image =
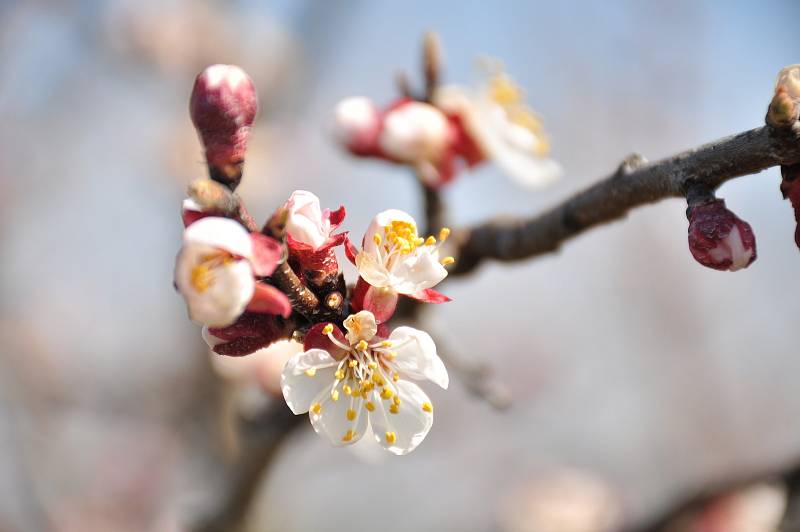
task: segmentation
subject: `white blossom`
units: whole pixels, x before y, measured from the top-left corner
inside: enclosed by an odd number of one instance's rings
[[[407,454],[416,448],[429,432],[433,422],[433,407],[430,400],[420,387],[406,379],[429,380],[446,389],[450,380],[445,367],[438,355],[434,342],[427,333],[408,327],[398,327],[384,340],[377,338],[375,318],[369,311],[362,311],[347,318],[344,323],[347,333],[347,345],[333,335],[334,326],[329,324],[323,330],[332,343],[345,350],[345,356],[335,358],[326,350],[315,348],[296,355],[285,366],[282,377],[283,395],[290,409],[296,414],[308,412],[315,431],[336,446],[353,444],[371,430],[375,440],[385,449],[397,455]]]
[[[253,258],[253,245],[246,229],[234,220],[218,217],[205,217],[191,224],[184,231],[182,247],[177,257],[174,275],[175,284],[185,299],[191,319],[212,327],[223,327],[235,321],[244,310],[253,295],[255,283],[251,262]]]

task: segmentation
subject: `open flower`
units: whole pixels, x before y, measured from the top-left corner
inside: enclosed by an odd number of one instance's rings
[[[320,331],[336,349],[329,351],[315,346],[295,356],[286,364],[282,376],[282,391],[287,404],[295,414],[309,413],[312,425],[317,433],[329,439],[333,445],[340,446],[355,443],[371,428],[375,440],[385,449],[397,455],[407,454],[416,448],[429,432],[433,422],[433,408],[429,398],[418,386],[405,378],[429,380],[446,389],[450,381],[445,366],[437,354],[434,342],[427,333],[408,327],[398,327],[385,339],[380,337],[374,315],[367,311],[362,311],[348,317],[343,324],[347,332],[345,336],[332,324],[325,325]]]
[[[724,200],[711,197],[690,205],[686,212],[689,221],[688,240],[691,253],[697,262],[707,267],[719,270],[735,271],[748,267],[756,258],[755,236],[749,224],[739,218],[732,212],[726,208]]]
[[[511,78],[498,67],[494,66],[489,69],[489,77],[475,89],[456,86],[443,86],[437,89],[433,97],[433,103],[447,115],[456,120],[472,143],[462,142],[463,148],[469,151],[460,155],[473,164],[477,161],[474,152],[476,146],[484,159],[492,160],[521,185],[536,187],[547,185],[559,177],[562,172],[560,165],[549,157],[549,143],[545,135],[540,118],[524,103],[524,94]]]
[[[360,277],[354,293],[353,301],[355,308],[371,310],[382,323],[392,315],[399,294],[427,302],[442,302],[450,300],[432,289],[448,275],[444,266],[453,263],[453,257],[439,258],[439,247],[449,234],[449,229],[444,228],[440,231],[439,240],[432,236],[425,238],[419,236],[414,218],[402,211],[391,209],[379,213],[372,221],[363,239],[363,248],[354,258]]]
[[[344,232],[334,235],[333,231],[341,224],[345,216],[345,208],[341,207],[335,211],[328,209],[321,209],[319,198],[311,192],[299,190],[294,192],[284,206],[287,214],[286,225],[287,244],[292,259],[296,260],[305,269],[321,270],[334,275],[338,273],[338,263],[332,248],[343,243],[345,236]]]
[[[256,312],[288,315],[292,309],[285,295],[272,286],[256,281],[254,276],[268,276],[274,271],[281,253],[280,243],[263,235],[250,233],[239,223],[231,219],[211,216],[199,219],[185,228],[182,247],[176,259],[174,282],[186,301],[190,318],[211,327],[221,327],[231,324],[248,308]]]

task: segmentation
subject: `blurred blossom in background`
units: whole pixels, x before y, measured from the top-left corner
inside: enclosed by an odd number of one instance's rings
[[[722,1],[496,2],[275,2],[203,0],[23,1],[0,2],[0,331],[5,340],[0,365],[0,531],[185,531],[218,499],[225,467],[236,453],[236,434],[224,423],[226,409],[245,411],[273,400],[275,372],[259,354],[251,361],[256,373],[212,363],[170,280],[181,231],[179,208],[186,184],[206,171],[186,106],[195,74],[211,63],[236,63],[254,78],[261,103],[240,191],[257,218],[263,218],[297,189],[313,190],[325,205],[348,207],[346,228],[359,235],[375,213],[391,207],[421,215],[415,184],[404,168],[349,158],[330,137],[330,110],[344,96],[366,95],[386,104],[396,96],[392,78],[400,68],[417,75],[420,35],[429,28],[440,32],[446,55],[445,80],[465,83],[475,79],[474,58],[484,53],[501,58],[544,118],[565,178],[540,193],[521,190],[489,165],[463,177],[445,192],[455,226],[496,215],[537,212],[613,170],[633,150],[653,160],[762,123],[777,71],[800,60],[796,34],[800,5],[793,1]],[[446,287],[455,302],[426,311],[427,330],[464,359],[487,361],[513,392],[512,408],[499,413],[473,397],[456,380],[449,393],[434,392],[438,423],[416,453],[399,459],[331,448],[304,426],[283,446],[259,494],[251,530],[372,530],[378,521],[383,532],[414,530],[603,532],[650,517],[685,493],[771,465],[779,467],[800,455],[797,319],[800,301],[793,289],[800,258],[794,245],[792,211],[779,200],[777,168],[724,185],[720,194],[757,232],[759,261],[735,275],[699,268],[686,249],[685,201],[669,201],[633,212],[626,221],[592,231],[552,255],[513,265],[492,264]]]

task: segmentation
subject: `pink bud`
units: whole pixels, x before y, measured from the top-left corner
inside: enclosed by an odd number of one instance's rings
[[[798,247],[800,247],[800,165],[795,165],[791,166],[785,166],[781,167],[783,179],[781,186],[781,191],[784,198],[789,200],[794,210],[796,220],[797,224],[795,232],[795,241]]]
[[[690,205],[686,212],[689,221],[688,238],[690,250],[694,258],[702,265],[719,270],[737,271],[750,265],[756,258],[755,237],[750,226],[725,207],[724,199],[707,198]]]
[[[213,178],[235,188],[241,178],[242,167],[251,126],[258,110],[257,96],[253,82],[245,72],[237,66],[217,64],[207,68],[197,76],[190,99],[190,112],[192,121],[198,132],[206,151],[206,158]]]

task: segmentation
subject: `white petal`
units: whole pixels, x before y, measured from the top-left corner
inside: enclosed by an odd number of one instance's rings
[[[360,276],[370,285],[381,288],[389,286],[391,282],[388,271],[382,262],[378,260],[378,256],[362,251],[356,255],[356,266]]]
[[[252,244],[249,233],[242,225],[232,219],[220,217],[205,217],[191,224],[185,229],[183,237],[184,246],[199,245],[223,250],[233,255],[243,257],[251,261],[253,253]]]
[[[447,276],[447,271],[438,260],[438,251],[431,251],[428,247],[424,246],[396,261],[391,270],[391,286],[400,294],[411,294],[435,286]]]
[[[212,327],[221,327],[231,324],[242,314],[253,295],[255,284],[252,268],[247,260],[237,260],[214,267],[209,274],[213,276],[208,287],[199,292],[192,282],[192,270],[203,261],[203,257],[219,252],[217,248],[194,244],[185,244],[177,258],[174,277],[176,285],[185,299],[191,319]]]
[[[319,198],[311,192],[301,190],[297,190],[291,196],[285,205],[288,212],[286,227],[287,232],[297,241],[319,248],[328,240],[330,233],[330,221],[323,218]]]
[[[321,349],[313,349],[297,354],[286,363],[281,376],[281,389],[287,404],[294,414],[301,414],[307,412],[315,398],[321,391],[330,387],[334,381],[334,375],[338,362],[330,356],[328,352]],[[309,376],[305,371],[312,371],[314,376]]]
[[[441,111],[429,104],[420,102],[410,102],[394,109],[385,115],[379,143],[383,152],[395,159],[410,163],[427,160],[437,160],[441,155],[449,140],[448,120]]]
[[[359,137],[364,135],[377,128],[379,120],[378,112],[373,102],[369,99],[365,97],[352,97],[341,101],[337,105],[334,112],[334,136],[343,144],[348,145]]]
[[[400,380],[394,386],[400,401],[396,414],[390,410],[394,398],[386,400],[381,398],[377,390],[372,392],[372,401],[376,403],[377,407],[369,416],[373,433],[376,441],[387,450],[398,455],[404,455],[414,450],[425,438],[433,423],[433,413],[424,409],[423,404],[430,411],[430,401],[428,397],[416,384]]]
[[[378,250],[374,240],[374,235],[379,234],[382,239],[384,236],[384,228],[394,221],[399,221],[411,223],[416,230],[417,226],[413,217],[409,214],[403,211],[395,209],[390,209],[378,213],[372,220],[365,234],[363,246],[366,253],[375,256]]]
[[[737,271],[748,266],[753,253],[753,249],[746,249],[742,240],[740,231],[736,225],[734,225],[725,241],[725,243],[729,246],[732,263],[728,270],[733,271]]]
[[[314,402],[320,404],[319,414],[312,409],[309,413],[310,419],[313,427],[318,434],[326,438],[335,446],[341,446],[353,444],[365,435],[368,425],[368,413],[364,406],[364,401],[362,397],[354,397],[344,394],[341,385],[337,387],[338,399],[333,401],[330,386],[322,391],[315,397]],[[352,379],[343,383],[355,387],[356,383]],[[353,420],[348,417],[354,415]]]
[[[445,366],[437,353],[434,341],[427,333],[410,327],[403,326],[394,329],[388,338],[395,347],[390,348],[397,354],[394,364],[402,375],[417,379],[428,379],[446,390],[449,384],[449,377]]]

